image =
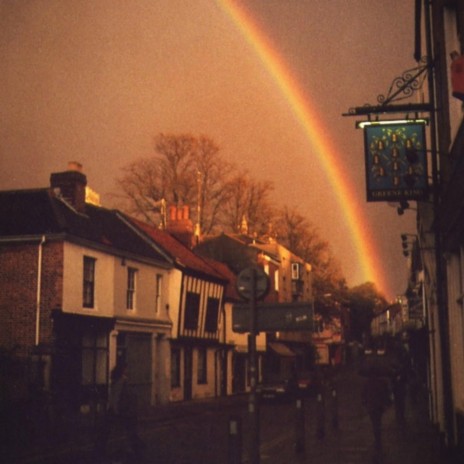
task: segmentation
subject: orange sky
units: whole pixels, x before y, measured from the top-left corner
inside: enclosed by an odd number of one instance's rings
[[[131,3],[121,0],[38,0],[34,2],[0,2],[0,56],[3,68],[0,74],[0,189],[47,186],[49,174],[65,168],[69,159],[82,162],[91,186],[102,194],[105,204],[122,167],[132,160],[152,153],[152,138],[160,132],[206,134],[219,144],[224,155],[260,178],[273,180],[276,187],[275,202],[297,206],[330,242],[351,286],[364,282],[366,274],[347,216],[347,212],[328,167],[295,111],[295,107],[259,54],[224,8],[223,0],[135,0]],[[354,119],[340,116],[351,106],[374,103],[378,94],[386,92],[393,78],[413,64],[413,0],[349,0],[242,0],[250,16],[297,84],[312,114],[319,135],[329,142],[340,174],[351,187],[349,204],[362,214],[360,237],[370,237],[372,260],[385,275],[388,298],[405,290],[406,262],[401,252],[400,233],[414,231],[414,212],[400,216],[384,203],[365,203],[364,163],[361,131],[354,130]]]

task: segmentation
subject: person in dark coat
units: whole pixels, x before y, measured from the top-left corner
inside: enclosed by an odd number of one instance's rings
[[[111,374],[111,382],[107,413],[101,437],[101,441],[98,445],[100,454],[105,455],[107,452],[108,441],[111,434],[114,429],[123,429],[128,440],[132,454],[139,456],[144,447],[143,443],[138,434],[137,398],[130,390],[128,383],[127,370],[127,366],[121,363],[116,365]]]
[[[385,411],[390,404],[390,389],[388,376],[386,377],[375,375],[367,376],[364,384],[362,394],[362,402],[368,413],[371,421],[376,451],[379,452],[382,450],[382,418]]]
[[[394,370],[392,376],[392,389],[394,401],[396,421],[402,426],[405,422],[405,417],[406,401],[408,380],[411,370],[411,364],[409,355],[402,345],[398,344],[395,347],[395,359]]]

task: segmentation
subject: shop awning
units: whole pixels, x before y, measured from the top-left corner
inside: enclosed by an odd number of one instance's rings
[[[281,356],[294,357],[296,356],[295,352],[291,350],[288,346],[282,343],[275,342],[273,343],[269,343],[269,347],[277,354]]]

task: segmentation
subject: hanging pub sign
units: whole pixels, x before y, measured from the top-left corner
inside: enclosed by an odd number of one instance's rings
[[[364,129],[366,175],[367,201],[372,202],[378,201],[397,202],[404,200],[420,200],[425,198],[427,194],[427,163],[425,133],[426,119],[416,119],[414,120],[380,121],[366,121],[357,123],[357,127]]]

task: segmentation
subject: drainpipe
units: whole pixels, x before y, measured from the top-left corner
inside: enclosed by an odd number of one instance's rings
[[[42,263],[43,247],[46,241],[44,234],[40,241],[38,251],[38,259],[37,282],[36,305],[36,321],[35,342],[35,346],[38,346],[40,342],[40,319],[41,307],[40,309],[41,301],[41,292],[42,270]]]

